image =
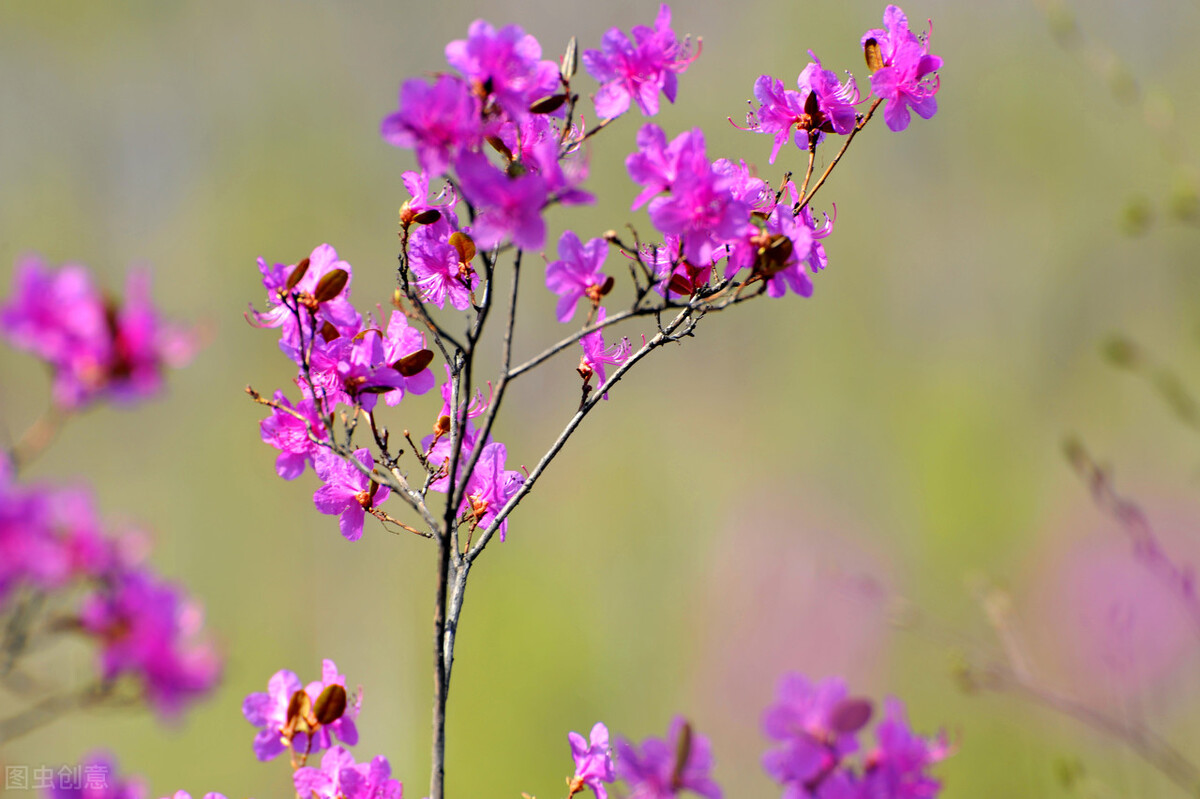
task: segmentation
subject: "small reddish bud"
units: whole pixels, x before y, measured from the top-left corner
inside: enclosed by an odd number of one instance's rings
[[[870,701],[858,698],[847,698],[838,703],[830,714],[829,723],[834,732],[841,734],[854,734],[864,727],[869,721],[874,710]]]
[[[305,276],[310,264],[310,260],[307,256],[299,262],[293,269],[289,275],[285,285],[286,291],[291,292]]]
[[[511,151],[503,141],[498,136],[487,136],[486,140],[488,144],[505,158],[509,162],[513,161],[513,155]]]
[[[319,696],[314,706],[315,717],[320,724],[326,725],[331,724],[342,717],[347,705],[347,696],[345,688],[340,685],[335,684],[326,686]]]
[[[449,243],[458,251],[459,255],[460,263],[469,264],[474,258],[476,254],[476,248],[472,239],[461,231],[457,231],[449,237]]]
[[[349,282],[349,273],[341,269],[334,269],[320,279],[313,295],[317,303],[327,302],[337,297]]]
[[[863,43],[866,64],[869,70],[873,73],[884,66],[880,47],[876,39],[870,38]]]
[[[398,360],[392,364],[393,368],[405,377],[412,377],[425,370],[433,359],[434,355],[432,351],[427,349],[423,349],[410,354]]]
[[[534,114],[550,114],[562,107],[568,98],[566,94],[561,93],[542,98],[532,103],[529,108],[530,112]]]

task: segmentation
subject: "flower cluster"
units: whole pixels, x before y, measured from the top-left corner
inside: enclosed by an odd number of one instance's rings
[[[860,123],[856,109],[863,99],[852,74],[840,83],[835,72],[824,69],[819,58],[809,50],[812,61],[798,74],[796,91],[786,89],[783,81],[768,75],[759,76],[753,91],[760,108],[748,112],[745,130],[773,135],[774,142],[769,161],[773,164],[780,149],[791,138],[802,151],[821,143],[826,133],[850,135]],[[883,19],[886,29],[871,29],[862,36],[861,43],[870,74],[871,92],[877,103],[887,101],[883,115],[890,130],[901,131],[909,125],[909,107],[925,118],[930,118],[937,110],[935,95],[939,87],[936,71],[942,66],[942,59],[929,53],[929,37],[922,40],[909,30],[906,15],[892,4],[885,10]]]
[[[123,304],[105,296],[95,285],[88,269],[75,263],[54,269],[34,255],[19,260],[14,275],[14,296],[0,308],[0,330],[15,347],[29,351],[45,361],[53,371],[53,395],[55,403],[63,409],[79,409],[101,398],[127,403],[147,398],[162,388],[164,366],[183,366],[195,350],[194,336],[182,328],[163,321],[149,300],[149,274],[139,271],[130,272]]]
[[[147,274],[131,273],[126,301],[122,305],[101,295],[85,267],[70,264],[55,271],[33,256],[17,263],[15,296],[0,308],[0,328],[16,346],[35,353],[53,367],[53,400],[59,414],[49,413],[31,429],[41,433],[23,436],[9,455],[0,455],[0,614],[4,614],[6,655],[12,664],[22,655],[30,630],[43,623],[54,632],[72,631],[97,644],[98,674],[89,696],[96,702],[114,693],[118,683],[134,685],[143,700],[165,715],[173,715],[214,687],[220,675],[220,659],[202,634],[203,615],[198,605],[153,572],[145,562],[144,538],[134,532],[105,530],[86,491],[57,485],[28,485],[18,481],[16,472],[48,442],[54,419],[100,399],[125,401],[147,397],[161,387],[163,365],[181,363],[191,355],[191,335],[162,321],[150,303]],[[42,616],[54,612],[52,623]]]
[[[634,101],[646,117],[658,114],[660,92],[673,104],[677,94],[677,75],[683,72],[700,53],[691,54],[689,39],[679,41],[671,28],[671,14],[669,6],[662,4],[653,28],[635,26],[628,38],[617,28],[610,29],[603,37],[600,50],[586,50],[583,55],[584,65],[593,78],[602,84],[595,98],[596,111],[602,118],[614,118],[626,112]]]
[[[919,737],[908,727],[902,703],[893,697],[885,700],[884,717],[875,727],[877,745],[866,752],[858,765],[847,759],[862,748],[858,737],[869,723],[874,709],[869,701],[849,696],[845,683],[837,677],[813,683],[798,673],[786,674],[779,684],[776,703],[762,717],[765,734],[778,745],[763,757],[763,767],[770,776],[785,787],[784,796],[790,799],[925,799],[936,796],[941,784],[929,774],[929,767],[948,756],[951,750],[943,734],[932,740]]]
[[[383,755],[361,764],[342,746],[333,744],[334,738],[351,747],[359,741],[355,721],[361,707],[362,693],[360,688],[351,703],[346,691],[344,676],[340,675],[334,661],[323,660],[322,679],[303,686],[293,671],[281,670],[270,678],[267,692],[251,693],[243,701],[243,716],[259,730],[252,745],[255,755],[261,761],[270,760],[285,751],[292,753],[294,787],[298,796],[322,799],[400,799],[403,790],[400,782],[390,777],[390,765]],[[307,758],[324,751],[319,767],[307,766]]]
[[[25,485],[13,481],[7,462],[0,459],[0,612],[5,612],[24,599],[75,590],[82,593],[70,624],[97,644],[101,685],[112,685],[122,678],[136,680],[146,701],[168,716],[213,689],[220,675],[220,660],[201,634],[203,616],[198,605],[186,597],[179,588],[163,581],[143,562],[144,546],[139,534],[106,532],[99,521],[86,491]]]
[[[303,685],[296,674],[289,670],[280,670],[269,679],[267,692],[251,693],[243,701],[243,716],[259,730],[252,745],[256,756],[261,761],[270,760],[285,751],[291,750],[295,756],[305,756],[330,748],[334,737],[346,744],[353,745],[359,741],[355,722],[361,706],[361,688],[352,702],[348,701],[344,676],[339,674],[335,662],[327,659],[322,662],[322,679]]]
[[[362,316],[349,301],[353,269],[325,243],[295,265],[258,263],[267,296],[267,309],[260,312],[252,308],[247,318],[260,327],[281,329],[280,348],[299,367],[295,382],[302,396],[295,405],[279,390],[268,403],[273,411],[261,424],[262,440],[280,451],[275,465],[279,476],[294,480],[310,465],[325,484],[314,495],[315,506],[323,513],[339,516],[341,533],[350,541],[361,537],[366,513],[381,515],[377,508],[389,495],[369,475],[375,464],[365,449],[355,453],[351,461],[330,452],[329,423],[338,406],[347,406],[370,415],[381,395],[388,405],[397,405],[406,394],[425,394],[436,384],[429,366],[434,353],[425,348],[425,337],[397,310],[392,312],[385,330],[370,315]]]

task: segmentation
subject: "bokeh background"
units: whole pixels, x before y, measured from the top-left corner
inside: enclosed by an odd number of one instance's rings
[[[1040,680],[1130,721],[1144,721],[1200,759],[1195,643],[1061,456],[1062,437],[1074,432],[1116,470],[1118,488],[1141,502],[1171,552],[1184,562],[1198,552],[1200,439],[1148,381],[1112,367],[1100,352],[1109,335],[1124,334],[1200,389],[1200,241],[1194,204],[1200,5],[1182,0],[965,3],[909,0],[912,20],[935,19],[933,50],[945,58],[938,115],[897,136],[876,121],[856,142],[819,201],[837,201],[837,226],[814,298],[757,302],[705,320],[696,339],[654,356],[595,413],[474,572],[460,637],[449,719],[448,780],[452,796],[558,796],[571,767],[565,736],[600,719],[625,736],[658,735],[681,712],[712,739],[727,796],[771,796],[778,790],[761,774],[759,717],[784,671],[845,675],[859,694],[903,696],[918,728],[947,728],[960,751],[939,769],[949,797],[1170,795],[1171,786],[1124,748],[1067,719],[1000,693],[964,694],[955,670],[1002,655],[984,606],[1007,596],[1019,646]],[[286,764],[255,762],[240,701],[282,667],[312,680],[325,656],[365,690],[359,758],[384,752],[412,798],[428,790],[433,547],[373,527],[353,546],[310,503],[315,477],[279,481],[244,386],[269,392],[292,377],[271,333],[251,329],[241,314],[263,298],[254,258],[291,263],[328,241],[353,265],[359,307],[387,301],[394,283],[396,216],[412,154],[386,146],[376,132],[403,79],[443,68],[442,48],[475,18],[523,24],[555,58],[571,34],[592,48],[608,27],[652,22],[653,2],[322,3],[306,0],[40,3],[0,2],[0,286],[22,252],[89,264],[116,291],[129,264],[150,265],[161,307],[202,327],[208,344],[159,402],[78,417],[28,474],[38,479],[91,484],[106,515],[154,530],[156,566],[200,597],[227,663],[222,689],[171,725],[143,713],[69,716],[1,750],[5,764],[57,764],[105,746],[163,796],[178,789],[262,797],[290,794]],[[769,139],[733,130],[759,73],[793,80],[811,47],[829,68],[864,73],[857,40],[879,22],[883,4],[858,0],[675,4],[675,30],[704,35],[704,53],[681,80],[678,101],[655,120],[671,134],[702,125],[713,156],[746,157],[771,179],[804,163],[794,148],[768,168]],[[578,402],[571,353],[516,384],[497,433],[517,463],[534,464]],[[587,236],[624,225],[635,190],[621,166],[641,119],[634,113],[594,141],[591,185],[601,203],[552,213],[550,243],[566,225]],[[36,417],[49,397],[44,374],[27,356],[0,349],[0,426],[9,441]],[[515,351],[528,355],[563,333],[552,319],[553,296],[529,279]],[[416,404],[388,421],[424,435],[433,411]],[[0,713],[14,712],[21,699],[1,696]]]

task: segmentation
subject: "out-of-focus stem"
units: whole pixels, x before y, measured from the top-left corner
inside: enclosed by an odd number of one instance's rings
[[[67,413],[52,403],[23,434],[10,450],[10,456],[14,469],[19,470],[35,459],[53,441],[67,417]]]
[[[801,197],[799,204],[801,209],[807,206],[813,197],[817,193],[838,163],[859,131],[865,127],[882,101],[881,99],[876,99],[862,119],[848,135],[843,145],[818,180],[809,193]]]

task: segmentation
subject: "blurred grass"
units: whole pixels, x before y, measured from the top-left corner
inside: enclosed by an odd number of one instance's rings
[[[900,694],[924,729],[944,724],[961,738],[961,752],[942,768],[950,796],[1064,795],[1053,774],[1060,757],[1075,757],[1124,795],[1158,795],[1163,786],[1140,763],[1070,723],[997,697],[963,697],[953,685],[947,645],[929,632],[883,636],[866,662],[841,653],[837,631],[810,639],[805,615],[831,612],[758,584],[777,552],[817,572],[870,573],[947,627],[989,637],[963,579],[979,571],[1020,581],[1052,539],[1091,531],[1061,527],[1064,518],[1111,535],[1060,458],[1058,440],[1072,430],[1118,462],[1130,491],[1189,497],[1194,491],[1198,449],[1148,388],[1105,366],[1097,346],[1114,331],[1131,334],[1184,376],[1198,374],[1196,230],[1156,217],[1139,239],[1122,234],[1122,213],[1132,196],[1166,206],[1179,171],[1088,67],[1056,45],[1034,4],[931,4],[905,7],[913,20],[935,17],[934,51],[946,58],[938,116],[897,136],[875,127],[859,138],[820,201],[838,203],[838,222],[814,299],[765,302],[705,321],[697,340],[658,355],[587,424],[474,574],[456,664],[449,733],[449,785],[453,794],[556,796],[571,766],[564,735],[601,719],[629,736],[661,735],[674,712],[687,712],[713,741],[727,793],[773,794],[758,766],[757,718],[783,670],[841,663],[863,692]],[[171,4],[146,2],[0,4],[0,279],[22,251],[87,263],[114,289],[130,262],[154,266],[156,298],[173,315],[207,324],[212,340],[161,401],[130,411],[98,410],[74,421],[32,474],[42,480],[91,481],[105,511],[157,530],[155,564],[200,597],[229,661],[222,691],[167,731],[150,717],[106,716],[66,719],[0,752],[5,763],[60,762],[105,745],[163,796],[179,788],[241,796],[280,795],[288,767],[255,763],[239,702],[281,667],[311,679],[326,656],[366,690],[359,757],[386,752],[413,797],[427,785],[432,551],[374,529],[352,546],[309,503],[314,480],[278,481],[244,385],[266,392],[291,378],[270,333],[251,330],[239,315],[262,296],[253,260],[294,261],[325,240],[356,267],[355,296],[363,309],[391,294],[402,171],[413,162],[375,134],[403,79],[440,68],[442,47],[478,15],[535,32],[552,58],[570,34],[592,47],[606,28],[650,21],[652,4],[501,3],[482,8],[405,3],[219,2]],[[702,124],[711,154],[747,157],[769,177],[804,164],[793,149],[768,168],[769,140],[733,131],[757,74],[795,75],[811,46],[831,69],[859,71],[858,36],[879,21],[882,5],[860,2],[762,3],[676,5],[676,30],[704,34],[704,54],[681,79],[679,100],[656,120],[670,133]],[[1073,3],[1084,31],[1111,44],[1135,74],[1173,98],[1176,130],[1195,131],[1196,6]],[[533,465],[578,400],[572,354],[516,384],[499,434],[516,462]],[[602,204],[556,212],[551,223],[589,236],[623,225],[633,192],[620,163],[641,120],[630,116],[595,142],[590,185]],[[21,354],[0,351],[0,419],[14,436],[45,404],[45,379]],[[527,281],[517,354],[558,336],[548,293]],[[721,644],[740,625],[765,627],[744,652]],[[423,432],[430,419],[395,415],[392,425]],[[745,607],[746,619],[713,620],[722,606]],[[758,675],[730,693],[729,676]]]

